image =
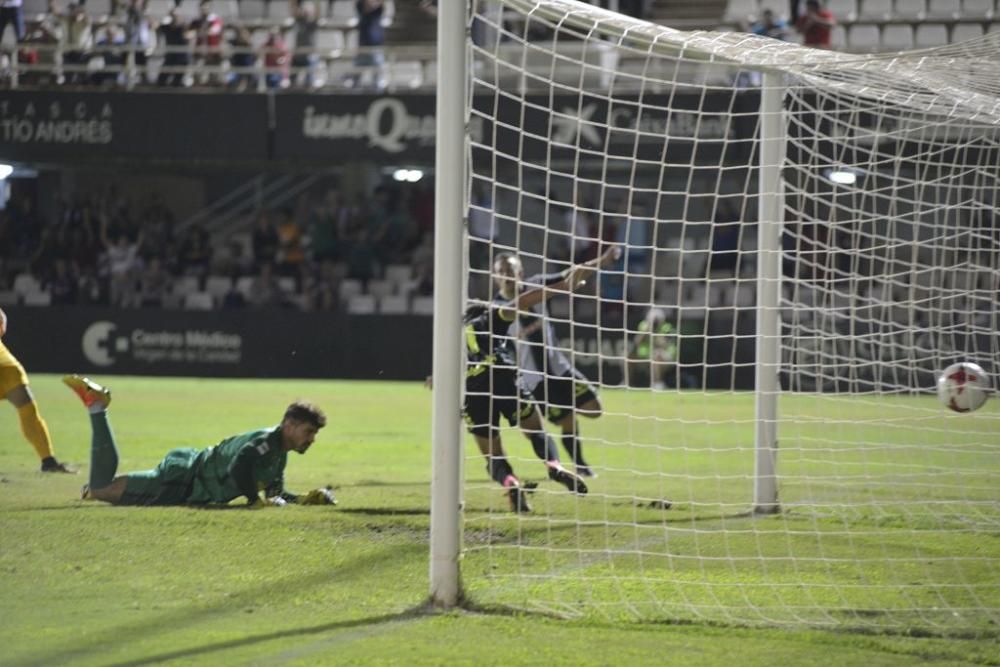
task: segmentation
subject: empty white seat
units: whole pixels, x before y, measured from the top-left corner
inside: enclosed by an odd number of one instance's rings
[[[51,305],[51,293],[47,291],[35,291],[24,295],[24,306],[47,306]]]
[[[252,276],[243,276],[236,280],[235,285],[236,290],[241,293],[245,297],[249,297],[250,294],[253,288],[255,278]]]
[[[352,314],[374,314],[376,311],[376,298],[370,295],[359,295],[351,297],[348,301],[348,312]]]
[[[272,21],[283,21],[292,17],[288,1],[278,0],[269,0],[267,12],[267,17]]]
[[[354,26],[357,22],[357,12],[355,3],[351,0],[333,0],[330,7],[329,19],[331,23],[341,26]]]
[[[387,70],[387,85],[392,88],[416,88],[421,86],[423,82],[423,65],[418,61],[396,61],[389,64]]]
[[[846,48],[847,44],[846,29],[843,25],[838,24],[833,26],[831,33],[831,44],[834,49],[839,50]]]
[[[402,295],[388,295],[379,299],[379,312],[382,314],[404,314],[408,312],[409,303],[407,297]]]
[[[392,281],[386,280],[373,280],[369,282],[367,292],[377,298],[388,296],[396,292],[396,286]]]
[[[174,0],[148,0],[146,13],[153,19],[161,19],[167,15],[169,11],[174,5]]]
[[[857,17],[858,9],[857,0],[829,0],[827,7],[839,21],[852,21]]]
[[[358,280],[350,279],[345,279],[340,284],[338,290],[338,295],[341,301],[347,301],[351,298],[362,294],[364,290],[362,282]]]
[[[192,292],[185,295],[183,303],[186,310],[211,310],[214,306],[214,300],[211,294],[204,292]]]
[[[200,286],[198,278],[194,276],[180,276],[174,280],[172,289],[173,293],[182,296],[198,291]]]
[[[757,0],[728,0],[725,12],[724,13],[723,20],[727,22],[743,22],[758,15],[758,7]]]
[[[907,19],[922,18],[926,13],[926,5],[925,0],[896,0],[894,13],[895,17]]]
[[[848,31],[848,44],[851,51],[860,52],[872,52],[879,49],[880,41],[880,34],[878,26],[869,24],[856,24],[851,26]]]
[[[102,17],[111,14],[112,4],[111,0],[88,0],[84,6],[87,14],[93,17]]]
[[[876,19],[883,20],[889,18],[893,12],[892,0],[861,0],[861,4],[859,16],[863,18]]]
[[[233,285],[231,277],[214,275],[207,278],[205,284],[205,291],[215,297],[221,297],[227,294],[231,289]]]
[[[412,269],[411,265],[400,264],[396,265],[387,265],[384,275],[385,279],[397,285],[403,285],[411,280],[412,276]]]
[[[240,0],[239,5],[240,17],[244,20],[259,20],[265,18],[267,14],[267,3],[263,0]]]
[[[914,37],[914,43],[917,48],[929,48],[943,45],[948,43],[948,34],[947,27],[943,24],[923,23],[917,26]]]
[[[281,290],[287,294],[294,294],[296,291],[296,284],[294,278],[286,276],[278,277],[277,283]]]
[[[765,9],[771,9],[775,17],[782,18],[788,18],[788,10],[789,6],[787,1],[779,0],[759,0],[759,6],[758,17],[762,14]]]
[[[433,297],[429,296],[419,296],[414,298],[411,307],[411,313],[418,315],[433,315]]]
[[[995,14],[993,0],[962,0],[961,13],[964,18],[992,18]]]
[[[913,48],[913,31],[911,25],[884,25],[882,32],[882,49],[888,51],[901,51]]]
[[[345,42],[343,34],[340,30],[321,29],[317,33],[316,46],[317,50],[324,52],[324,55],[330,55],[330,52],[334,52],[333,55],[337,55],[345,49]]]
[[[22,4],[25,17],[30,17],[35,15],[48,13],[48,0],[24,0]]]
[[[953,26],[952,31],[951,42],[956,43],[978,38],[983,35],[983,26],[979,23],[958,23]]]
[[[0,306],[15,306],[19,304],[20,296],[14,290],[0,290]]]
[[[958,17],[961,13],[961,0],[929,0],[927,15],[929,19],[953,19]]]
[[[21,273],[16,276],[13,285],[13,290],[18,294],[23,296],[41,291],[41,286],[38,280],[30,273]]]

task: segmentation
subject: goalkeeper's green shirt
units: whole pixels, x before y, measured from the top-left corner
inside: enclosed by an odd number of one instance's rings
[[[192,464],[195,472],[191,494],[186,501],[193,504],[226,503],[240,496],[245,496],[251,502],[258,499],[260,490],[268,490],[268,495],[279,495],[283,489],[283,475],[287,460],[287,453],[282,447],[280,426],[269,429],[256,430],[227,438],[217,445],[198,452]]]

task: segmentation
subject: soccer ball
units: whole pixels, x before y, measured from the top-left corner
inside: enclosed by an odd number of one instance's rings
[[[937,382],[937,390],[940,401],[951,410],[961,413],[973,411],[981,407],[988,399],[991,386],[989,378],[982,368],[976,364],[967,362],[960,362],[948,366],[942,373]]]

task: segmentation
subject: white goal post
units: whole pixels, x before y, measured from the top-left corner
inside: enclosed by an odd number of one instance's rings
[[[1000,545],[1000,399],[971,414],[950,413],[933,395],[938,373],[954,361],[976,362],[995,380],[1000,371],[1000,33],[931,50],[886,54],[842,54],[743,33],[673,30],[572,0],[476,0],[439,3],[433,439],[430,557],[431,599],[435,605],[513,608],[567,616],[915,631],[945,635],[996,635],[1000,617]],[[495,299],[494,260],[502,254],[519,256],[527,286],[596,256],[613,244],[624,251],[572,294],[549,292],[543,304],[519,311],[511,329],[490,338],[515,350],[519,382],[532,393],[564,467],[586,473],[587,495],[573,494],[551,480],[551,453],[536,456],[539,431],[506,425],[498,431],[515,477],[530,488],[531,512],[515,512],[461,422],[466,370],[462,312]],[[472,392],[499,412],[504,397],[480,386]]]

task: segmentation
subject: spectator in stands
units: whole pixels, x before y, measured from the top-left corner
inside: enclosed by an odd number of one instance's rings
[[[266,86],[271,89],[288,87],[289,82],[289,74],[290,54],[279,27],[272,27],[263,48]]]
[[[147,56],[153,45],[152,34],[152,23],[147,13],[148,0],[128,0],[125,10],[124,27],[125,42],[131,50],[130,54],[135,66],[139,83],[146,83],[146,74]]]
[[[430,184],[421,183],[412,190],[410,194],[409,208],[410,214],[416,225],[418,238],[422,238],[424,234],[434,230],[434,193],[433,188]]]
[[[784,19],[775,16],[773,10],[769,8],[765,8],[762,13],[761,18],[750,26],[749,32],[757,35],[769,37],[783,41],[787,41],[789,37],[788,27]]]
[[[141,266],[141,259],[138,252],[142,242],[141,232],[136,240],[131,240],[125,232],[119,232],[115,235],[109,234],[107,219],[103,217],[101,227],[101,241],[106,251],[106,267],[109,280],[109,292],[110,306],[123,306],[130,305],[134,296],[136,278]]]
[[[78,3],[70,3],[62,19],[62,28],[61,32],[63,55],[63,62],[66,67],[66,82],[75,83],[86,80],[86,67],[89,62],[93,45],[93,24],[91,19],[86,13],[84,6]]]
[[[143,307],[163,307],[165,298],[169,293],[172,282],[171,277],[164,267],[162,261],[157,257],[153,257],[138,274],[137,289],[133,305]]]
[[[108,22],[101,27],[95,44],[103,62],[103,70],[93,73],[92,78],[95,85],[112,85],[116,83],[124,83],[124,70],[126,63],[125,36],[121,28],[115,22]]]
[[[296,82],[307,87],[312,87],[316,85],[316,72],[319,59],[315,52],[319,25],[318,11],[315,3],[311,0],[289,0],[291,15],[294,19],[295,51],[292,62]]]
[[[278,222],[276,226],[279,241],[278,260],[279,275],[295,278],[298,282],[300,280],[302,267],[305,260],[305,250],[303,244],[303,235],[301,226],[289,210],[280,210],[278,214]]]
[[[186,22],[182,20],[175,5],[157,26],[157,31],[160,35],[166,47],[163,65],[158,78],[159,85],[179,87],[184,85],[190,63],[190,53],[192,41],[194,34]]]
[[[24,39],[25,33],[25,29],[23,13],[22,0],[0,0],[0,39],[1,41],[8,25],[10,25],[13,31],[15,42],[17,45]]]
[[[434,265],[434,231],[428,231],[423,234],[420,244],[416,247],[411,257],[411,263],[417,294],[424,296],[431,295],[433,291]]]
[[[709,272],[713,274],[722,273],[728,275],[735,275],[738,271],[741,218],[740,212],[731,197],[720,197],[715,212],[711,234],[711,250]]]
[[[22,62],[38,66],[44,71],[24,72],[21,76],[21,82],[27,85],[33,85],[41,83],[60,83],[61,55],[57,55],[57,46],[61,40],[63,22],[54,0],[50,0],[48,4],[48,10],[44,16],[26,31],[22,44],[22,54],[27,54],[27,59],[22,58]]]
[[[821,0],[806,0],[806,11],[804,15],[799,16],[796,22],[796,29],[803,37],[803,45],[815,48],[830,49],[832,45],[831,40],[832,28],[836,24],[836,20],[831,12],[822,5]]]
[[[222,61],[223,21],[221,17],[211,11],[211,0],[201,0],[199,7],[199,15],[191,22],[189,29],[194,33],[196,54],[196,67],[202,71],[202,83],[222,82],[223,78],[221,69]]]
[[[205,227],[199,224],[195,224],[189,228],[181,241],[179,249],[179,268],[181,273],[194,276],[203,277],[208,274],[212,257],[212,249],[209,234]]]
[[[339,229],[337,215],[339,211],[339,192],[331,189],[324,200],[313,202],[309,214],[308,233],[311,258],[316,262],[322,262],[326,260],[337,260],[339,253]]]
[[[267,212],[262,210],[258,213],[251,241],[254,263],[259,267],[266,263],[272,263],[276,261],[278,256],[279,242],[278,234]]]
[[[237,27],[230,42],[231,51],[230,60],[231,71],[228,75],[227,84],[239,91],[243,91],[248,88],[255,89],[257,84],[257,77],[253,70],[257,64],[257,56],[253,49],[251,34],[248,28],[242,25]]]
[[[376,247],[370,236],[369,228],[361,228],[352,243],[348,257],[348,277],[366,283],[374,277],[376,265]]]
[[[159,193],[153,193],[140,214],[144,240],[142,252],[145,257],[157,256],[161,259],[174,254],[174,216],[170,209],[165,205]]]
[[[79,281],[72,264],[65,259],[60,257],[55,260],[52,270],[46,280],[47,288],[51,296],[51,304],[56,305],[72,305],[78,302]]]
[[[33,256],[41,243],[43,234],[43,223],[35,211],[33,198],[26,196],[21,196],[9,207],[5,234],[11,257],[28,259]]]
[[[363,50],[355,59],[354,65],[362,70],[354,81],[357,86],[365,85],[381,89],[386,85],[383,69],[384,57],[380,47],[384,45],[385,34],[382,22],[385,8],[383,0],[357,0],[356,5],[358,20],[357,28],[359,45]],[[366,83],[370,78],[372,83]]]
[[[311,311],[324,311],[335,310],[338,306],[338,290],[340,282],[336,264],[329,259],[325,259],[318,263],[312,264],[305,277],[303,286],[304,298],[304,309]]]
[[[254,280],[248,296],[249,305],[256,308],[280,307],[287,303],[287,299],[278,279],[274,274],[273,266],[270,262],[266,262],[260,266],[259,273]]]

